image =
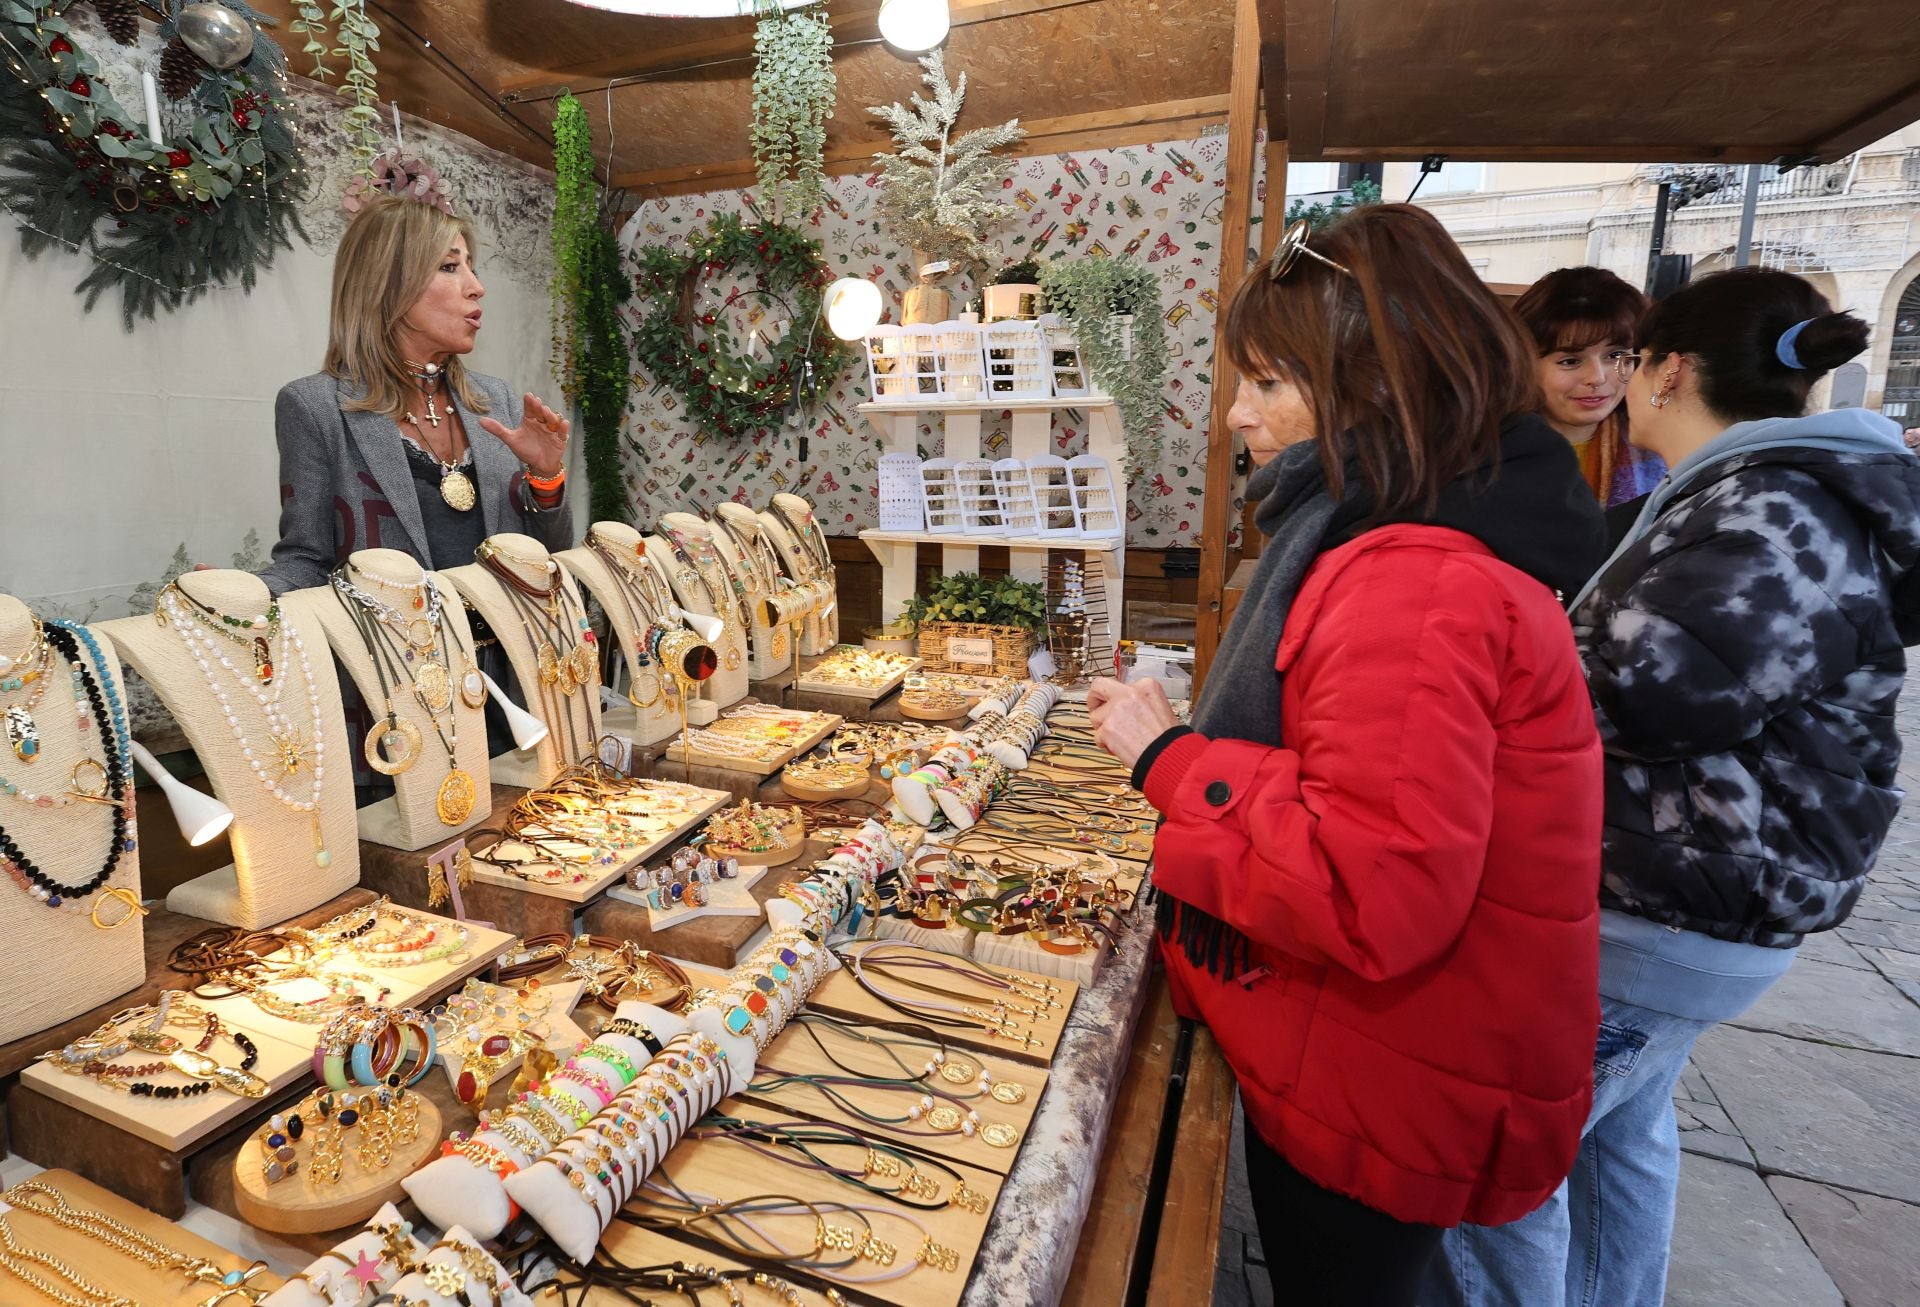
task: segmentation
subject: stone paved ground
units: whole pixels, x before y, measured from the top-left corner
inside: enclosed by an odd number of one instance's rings
[[[1877,865],[1872,882],[1846,925],[1808,940],[1791,970],[1752,1011],[1703,1037],[1675,1096],[1685,1152],[1667,1303],[1681,1307],[1920,1307],[1920,668],[1910,673],[1899,711],[1906,756],[1900,781],[1909,794]],[[1246,1194],[1236,1134],[1215,1286],[1215,1303],[1230,1307],[1274,1302]]]

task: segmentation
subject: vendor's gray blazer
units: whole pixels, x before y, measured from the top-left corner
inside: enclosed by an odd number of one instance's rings
[[[273,594],[324,584],[331,569],[354,550],[396,548],[431,566],[433,562],[402,438],[390,417],[342,407],[361,392],[355,386],[323,373],[304,377],[283,387],[276,398],[275,421],[281,476],[280,537],[263,577]],[[572,545],[571,512],[565,499],[551,511],[534,508],[522,478],[520,461],[504,443],[480,427],[478,415],[454,398],[473,453],[474,473],[487,535],[520,531],[556,551]],[[497,378],[470,373],[468,378],[490,400],[490,416],[511,429],[522,420],[522,399]]]

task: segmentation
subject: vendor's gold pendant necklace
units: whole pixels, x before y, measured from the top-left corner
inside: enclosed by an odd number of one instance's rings
[[[426,438],[418,417],[410,410],[404,410],[403,420],[414,427],[423,447],[439,466],[442,476],[439,489],[444,502],[459,512],[470,511],[478,501],[473,481],[454,463],[440,459],[426,443]],[[420,387],[425,400],[426,421],[436,430],[446,415],[436,409],[437,393],[444,377],[439,365],[433,363],[417,364],[409,360],[407,364]]]

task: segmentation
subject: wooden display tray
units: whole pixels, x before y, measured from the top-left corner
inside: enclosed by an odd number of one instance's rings
[[[154,1268],[106,1248],[102,1243],[22,1208],[7,1211],[7,1222],[19,1242],[76,1270],[92,1284],[146,1307],[204,1307],[219,1285],[187,1280],[177,1271]],[[99,1212],[179,1253],[205,1258],[225,1270],[244,1270],[250,1261],[71,1172],[55,1168],[33,1178],[56,1189],[75,1207]],[[22,1303],[47,1301],[21,1288],[10,1276],[3,1281],[7,1303]],[[285,1282],[270,1270],[264,1270],[246,1282],[249,1289],[274,1290]],[[62,1283],[56,1276],[46,1275],[51,1282]]]
[[[794,683],[798,690],[831,695],[852,699],[871,701],[883,698],[901,685],[905,678],[917,672],[923,661],[916,656],[884,681],[855,684],[838,681],[814,679],[812,673],[820,664],[835,658],[835,650],[810,660],[800,671]],[[842,648],[852,648],[864,653],[858,646],[841,645]]]
[[[870,768],[859,782],[836,787],[812,785],[795,779],[785,771],[780,774],[779,785],[788,797],[804,801],[829,801],[846,798],[865,798],[874,783]]]
[[[855,1217],[835,1213],[832,1204],[865,1206],[876,1237],[896,1247],[895,1268],[911,1263],[923,1238],[907,1218],[894,1215],[895,1206],[815,1169],[777,1164],[742,1145],[694,1138],[677,1144],[659,1171],[684,1189],[725,1199],[773,1192],[820,1204],[830,1226],[855,1225]],[[963,1164],[947,1163],[960,1171],[967,1187],[988,1198],[985,1214],[950,1206],[905,1213],[924,1227],[936,1242],[958,1253],[958,1268],[950,1273],[920,1265],[909,1274],[868,1287],[837,1279],[831,1272],[802,1273],[771,1265],[766,1268],[785,1278],[831,1284],[845,1292],[899,1307],[957,1307],[980,1249],[1003,1181],[999,1175]],[[810,1213],[793,1216],[755,1216],[755,1223],[787,1247],[813,1247],[815,1219]],[[636,1228],[617,1220],[602,1242],[620,1261],[647,1266],[656,1262],[633,1262],[623,1231]],[[716,1110],[757,1117],[758,1107],[728,1098]],[[692,1225],[679,1237],[696,1246],[705,1243],[700,1225]],[[951,1177],[928,1167],[943,1197],[951,1192]],[[864,1260],[849,1268],[857,1274],[886,1269]],[[643,1200],[629,1208],[644,1208]]]
[[[808,847],[804,816],[789,809],[785,819],[779,824],[778,833],[788,840],[784,848],[766,851],[755,851],[742,847],[710,842],[704,846],[704,852],[713,858],[736,858],[743,866],[776,867],[788,865],[802,857]]]
[[[667,832],[642,845],[624,847],[615,855],[616,861],[589,873],[588,878],[577,883],[547,884],[525,880],[494,868],[475,858],[472,864],[472,877],[475,882],[564,900],[573,903],[584,903],[596,898],[622,879],[630,868],[649,859],[682,838],[716,811],[734,802],[734,797],[727,792],[707,790],[699,811]]]
[[[643,908],[647,912],[650,929],[657,934],[706,917],[729,917],[759,919],[764,916],[764,905],[752,892],[753,888],[769,871],[767,865],[743,864],[737,877],[730,880],[717,880],[707,887],[710,901],[701,907],[682,907],[667,911],[653,909],[639,889],[619,884],[608,891],[608,897]]]
[[[1038,1022],[1016,1015],[1022,1033],[1038,1039],[1032,1047],[992,1036],[979,1027],[942,1027],[942,1033],[954,1043],[1013,1060],[1048,1065],[1052,1061],[1079,986],[1070,981],[1035,976],[1036,981],[1057,986],[1056,1008],[1044,1010]],[[866,991],[851,973],[851,966],[844,965],[821,982],[807,1000],[809,1006],[857,1018],[880,1021],[914,1020],[912,1016],[894,1010]],[[953,972],[939,972],[914,978],[943,988],[953,1001],[988,1006],[1003,996],[1002,992],[990,989]],[[925,955],[945,963],[952,960],[946,955],[929,952]],[[889,948],[912,948],[887,940]]]
[[[781,1267],[758,1267],[698,1245],[681,1242],[665,1234],[646,1230],[616,1219],[600,1243],[617,1262],[634,1266],[667,1265],[676,1261],[713,1267],[722,1271],[734,1272],[764,1269],[792,1284],[792,1280]],[[582,1279],[576,1266],[558,1258],[549,1267],[554,1277],[539,1284],[564,1286],[561,1300],[573,1307],[634,1307],[634,1298],[619,1290],[596,1287],[579,1294]],[[795,1284],[799,1297],[796,1307],[832,1307],[821,1292]],[[746,1302],[772,1304],[777,1300],[755,1289]],[[545,1301],[537,1289],[529,1290],[537,1304]],[[724,1292],[714,1291],[714,1301],[725,1301]],[[654,1301],[673,1302],[676,1296],[664,1295]]]
[[[310,1234],[334,1231],[365,1222],[385,1204],[407,1201],[400,1181],[437,1153],[446,1128],[439,1108],[423,1095],[414,1095],[419,1106],[419,1135],[412,1144],[395,1148],[389,1166],[373,1173],[360,1172],[355,1156],[354,1132],[343,1132],[346,1158],[340,1181],[331,1185],[316,1183],[304,1162],[312,1144],[301,1146],[301,1164],[292,1175],[271,1186],[263,1178],[260,1149],[250,1139],[243,1143],[234,1160],[234,1201],[241,1220],[272,1233]]]
[[[962,1102],[979,1113],[983,1123],[1003,1122],[1017,1128],[1020,1138],[1012,1147],[996,1147],[977,1135],[935,1132],[918,1122],[882,1126],[844,1110],[812,1086],[796,1084],[769,1091],[743,1087],[739,1096],[783,1112],[846,1125],[871,1134],[883,1135],[950,1161],[962,1162],[1005,1176],[1025,1143],[1048,1079],[1047,1071],[952,1047],[948,1056],[970,1060],[989,1072],[996,1080],[1023,1086],[1027,1092],[1021,1103],[1009,1105],[987,1096]],[[775,1067],[783,1074],[843,1076],[847,1073],[824,1054],[807,1030],[790,1023],[770,1044],[756,1064],[755,1080],[768,1076]],[[859,1074],[896,1078],[904,1073],[879,1048],[821,1032],[836,1058]],[[835,1085],[834,1091],[875,1116],[903,1116],[917,1095],[854,1085]],[[935,1075],[932,1082],[940,1088],[963,1095],[974,1092],[975,1083],[952,1084]]]
[[[908,696],[919,692],[913,691],[903,691],[896,705],[902,717],[917,721],[937,723],[956,723],[964,721],[972,704],[964,702],[951,712],[938,713],[922,707],[909,700]]]
[[[668,744],[665,755],[670,761],[716,768],[764,777],[776,774],[791,760],[809,751],[837,731],[845,720],[839,713],[817,713],[822,719],[814,728],[784,745],[778,754],[765,761],[744,759],[710,753],[697,747],[691,750],[690,760],[684,733],[677,735]]]

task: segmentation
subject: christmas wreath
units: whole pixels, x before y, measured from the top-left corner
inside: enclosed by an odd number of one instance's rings
[[[306,187],[293,135],[279,108],[285,57],[271,39],[251,39],[268,20],[241,0],[187,5],[179,0],[148,0],[167,46],[160,70],[166,94],[191,109],[191,124],[164,143],[149,139],[99,76],[98,63],[81,47],[65,17],[75,0],[0,0],[0,143],[0,202],[20,221],[22,249],[30,258],[57,244],[90,255],[95,264],[77,286],[89,311],[107,290],[119,291],[125,324],[191,303],[210,289],[237,282],[246,289],[301,228],[293,204]],[[123,45],[138,41],[138,13],[131,0],[93,0],[110,34]],[[217,59],[238,61],[219,68],[202,58],[195,45]],[[203,39],[210,25],[219,43]]]
[[[736,215],[719,215],[706,232],[692,234],[687,252],[654,246],[638,253],[637,288],[652,305],[634,333],[635,352],[657,380],[671,387],[685,401],[690,417],[702,428],[729,436],[771,428],[790,408],[822,391],[846,364],[851,355],[821,322],[821,293],[831,277],[817,243],[793,229],[777,225],[746,227]]]

